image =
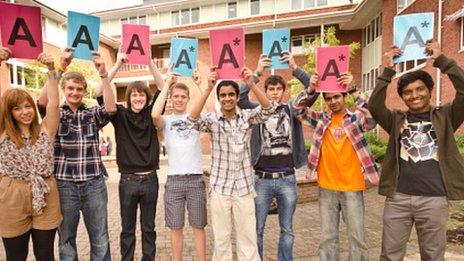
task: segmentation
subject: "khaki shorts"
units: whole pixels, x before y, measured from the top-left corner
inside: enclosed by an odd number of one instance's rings
[[[46,205],[41,215],[37,215],[32,208],[32,195],[29,182],[24,180],[12,179],[7,176],[0,176],[0,236],[7,238],[15,237],[23,234],[33,228],[40,230],[50,230],[58,227],[62,219],[58,191],[55,178],[52,177],[44,179],[50,188],[50,192],[45,195]]]

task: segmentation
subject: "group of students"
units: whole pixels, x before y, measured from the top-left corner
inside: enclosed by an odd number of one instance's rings
[[[126,91],[126,106],[116,105],[110,82],[127,58],[124,54],[118,54],[116,65],[107,72],[103,59],[96,52],[93,61],[102,81],[97,91],[99,106],[87,107],[82,100],[86,93],[87,82],[80,73],[65,72],[73,57],[69,49],[64,50],[57,69],[50,55],[42,54],[37,59],[48,68],[48,78],[38,101],[37,111],[33,98],[23,89],[9,89],[3,94],[0,106],[0,230],[8,260],[26,260],[31,235],[36,260],[54,260],[53,247],[55,233],[58,228],[60,260],[77,260],[76,235],[81,211],[89,235],[91,260],[110,260],[107,213],[106,171],[99,152],[99,130],[111,121],[115,130],[117,164],[120,173],[119,192],[121,223],[120,248],[122,260],[134,260],[136,212],[139,207],[142,236],[142,260],[154,260],[156,249],[155,217],[158,194],[159,143],[156,132],[162,131],[169,156],[164,201],[166,226],[171,229],[172,259],[182,260],[183,232],[186,208],[193,233],[198,260],[206,260],[205,227],[207,223],[207,194],[210,202],[211,224],[214,236],[213,260],[233,260],[231,234],[235,228],[237,260],[261,260],[263,256],[265,223],[272,200],[276,198],[280,231],[277,260],[292,260],[293,245],[295,237],[292,224],[297,201],[296,168],[308,166],[308,177],[317,177],[319,188],[319,205],[321,233],[319,255],[321,260],[339,260],[339,229],[340,211],[347,226],[350,260],[368,260],[369,256],[364,227],[364,200],[365,180],[379,186],[379,193],[386,196],[383,219],[381,260],[403,260],[412,225],[416,227],[422,260],[444,260],[449,200],[464,199],[464,162],[458,151],[453,134],[464,120],[464,72],[455,61],[444,56],[436,42],[429,42],[426,49],[437,68],[448,75],[456,90],[456,96],[450,104],[435,107],[430,104],[433,81],[429,74],[420,70],[404,74],[398,80],[397,91],[409,110],[390,110],[385,105],[387,88],[395,74],[393,57],[401,55],[401,50],[393,48],[385,54],[384,72],[377,78],[376,87],[367,103],[353,86],[353,76],[348,72],[340,76],[339,83],[347,87],[347,93],[321,93],[328,108],[325,112],[310,109],[320,94],[315,91],[319,81],[319,74],[309,75],[297,66],[290,52],[281,57],[305,88],[293,101],[283,102],[287,82],[279,75],[271,75],[264,80],[264,90],[257,85],[265,68],[272,64],[268,58],[262,56],[255,71],[246,68],[242,70],[243,81],[239,83],[227,80],[219,81],[215,68],[211,68],[205,90],[201,89],[201,76],[195,72],[192,81],[181,81],[178,76],[168,72],[165,82],[153,61],[149,67],[158,89],[154,96],[144,81],[131,82]],[[378,123],[390,136],[381,176],[371,154],[364,134]],[[210,133],[212,161],[208,189],[203,182],[200,132]],[[209,95],[215,88],[220,110],[201,114]],[[313,143],[309,155],[305,149],[302,122],[307,122],[313,129]],[[202,95],[187,114],[191,88],[199,88]],[[355,108],[350,110],[344,100],[349,93],[355,98]],[[11,54],[8,49],[0,47],[0,62],[8,59]],[[171,101],[173,113],[166,116],[164,109],[167,99]],[[59,105],[59,84],[66,101]],[[250,90],[254,93],[257,103],[248,99]],[[43,118],[39,124],[39,111]]]

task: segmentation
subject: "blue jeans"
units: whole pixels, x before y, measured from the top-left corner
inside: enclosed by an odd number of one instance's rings
[[[59,237],[59,250],[60,260],[65,261],[73,261],[78,260],[76,244],[76,236],[81,210],[83,215],[85,225],[89,236],[91,248],[90,260],[94,261],[111,260],[108,231],[107,218],[107,204],[108,198],[106,185],[103,175],[91,180],[83,182],[74,182],[57,180],[57,182],[60,198],[61,209],[63,220],[58,229]]]
[[[364,207],[363,192],[342,192],[323,189],[319,187],[319,206],[321,225],[321,242],[319,248],[319,256],[321,261],[329,260],[327,261],[340,260],[339,237],[339,230],[340,212],[342,212],[343,220],[347,227],[349,246],[349,260],[353,260],[360,261],[369,259],[368,249],[365,238],[364,221]]]
[[[142,256],[141,260],[146,261],[155,259],[156,249],[155,242],[156,238],[155,227],[155,217],[159,186],[156,172],[146,176],[142,176],[127,174],[122,174],[119,183],[119,194],[121,222],[122,230],[120,236],[121,261],[130,261],[134,260],[134,254],[136,241],[135,236],[137,210],[140,205],[140,221],[142,236]]]
[[[276,197],[278,206],[278,212],[280,231],[278,251],[278,260],[293,260],[293,253],[292,255],[294,238],[293,227],[293,216],[296,208],[297,198],[297,188],[295,175],[290,175],[285,177],[274,179],[255,179],[255,189],[257,194],[255,198],[256,218],[257,226],[257,238],[259,255],[263,260],[263,237],[266,220],[273,197]]]

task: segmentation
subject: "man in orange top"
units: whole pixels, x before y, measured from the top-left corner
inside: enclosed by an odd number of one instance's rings
[[[354,111],[348,110],[345,101],[346,93],[323,93],[323,97],[328,107],[328,112],[317,112],[309,109],[307,105],[312,96],[317,95],[314,90],[319,81],[319,76],[315,74],[311,76],[309,88],[298,96],[294,104],[295,108],[303,112],[303,117],[314,128],[313,141],[309,157],[309,176],[317,174],[319,186],[319,206],[321,221],[321,240],[319,250],[320,260],[339,260],[339,228],[340,212],[343,212],[343,219],[347,226],[349,242],[349,260],[368,260],[369,258],[364,229],[364,207],[363,192],[365,188],[365,178],[377,186],[379,180],[376,166],[363,133],[372,129],[376,125],[368,113],[366,101],[360,96],[358,89],[350,88],[354,77],[349,73],[340,75],[339,82],[348,88],[355,99],[356,107]]]

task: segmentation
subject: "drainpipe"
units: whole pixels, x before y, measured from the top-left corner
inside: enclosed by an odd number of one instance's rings
[[[438,25],[437,36],[437,41],[441,48],[442,26],[442,16],[443,0],[439,0],[438,3],[438,22],[437,27]],[[440,106],[441,102],[441,72],[439,68],[436,68],[436,87],[437,85],[436,92],[436,106]]]

